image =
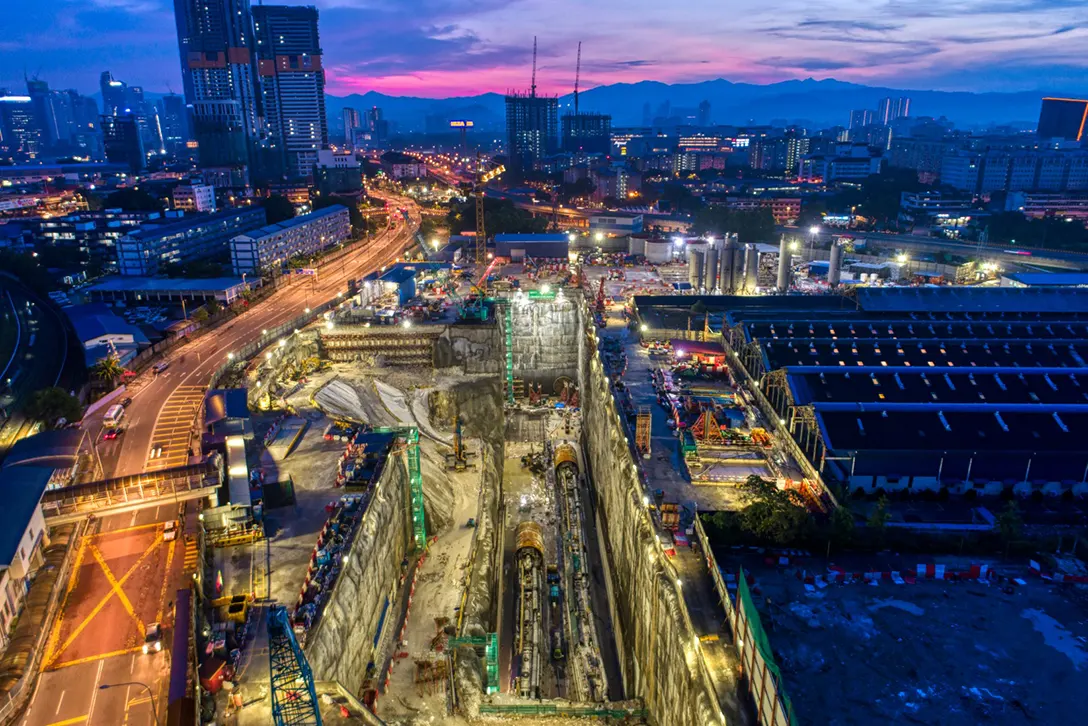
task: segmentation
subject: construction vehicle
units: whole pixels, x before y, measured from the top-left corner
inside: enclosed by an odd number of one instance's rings
[[[467,451],[464,446],[461,423],[459,415],[454,419],[454,432],[452,452],[445,455],[446,465],[447,470],[454,471],[464,471],[469,468],[475,468],[474,460],[476,456],[476,452]]]
[[[750,433],[752,442],[758,445],[770,448],[773,444],[773,439],[764,428],[753,428]]]

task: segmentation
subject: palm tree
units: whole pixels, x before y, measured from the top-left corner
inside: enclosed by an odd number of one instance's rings
[[[105,357],[96,362],[92,369],[93,376],[99,380],[106,382],[112,387],[116,381],[125,371],[124,367],[121,364],[118,356],[115,352],[111,352]]]

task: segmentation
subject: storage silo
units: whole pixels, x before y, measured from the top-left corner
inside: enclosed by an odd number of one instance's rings
[[[734,261],[735,253],[737,252],[734,241],[730,235],[726,235],[720,255],[719,270],[719,288],[723,294],[733,294],[735,290],[734,275]]]
[[[784,234],[780,240],[777,281],[776,289],[779,294],[783,294],[787,292],[789,288],[792,256],[787,239]]]
[[[830,251],[828,274],[827,278],[829,286],[834,287],[838,285],[841,281],[841,273],[843,250],[842,242],[835,241],[832,245]]]
[[[704,284],[705,289],[710,293],[718,287],[719,265],[719,249],[711,243],[706,253],[706,258]]]
[[[743,290],[748,294],[755,294],[757,287],[758,274],[759,254],[757,246],[753,244],[746,244],[744,250],[744,275]]]
[[[689,257],[689,282],[692,288],[696,291],[701,290],[705,269],[705,261],[703,252],[696,250],[690,250]]]

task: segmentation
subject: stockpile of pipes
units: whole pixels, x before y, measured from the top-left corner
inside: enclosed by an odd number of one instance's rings
[[[319,534],[308,564],[306,577],[295,604],[293,622],[300,644],[304,644],[306,633],[313,627],[330,595],[340,572],[344,557],[349,549],[364,510],[362,495],[346,495],[326,506],[329,515]]]

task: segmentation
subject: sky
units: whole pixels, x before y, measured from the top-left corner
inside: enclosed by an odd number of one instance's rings
[[[1088,92],[1088,0],[493,0],[279,0],[276,4],[317,6],[329,94],[344,95],[374,90],[393,95],[447,97],[529,87],[534,34],[539,37],[537,88],[546,93],[568,93],[573,87],[577,42],[583,42],[581,88],[611,83],[640,81],[689,82],[718,78],[755,84],[814,77],[906,89]],[[111,70],[116,78],[153,92],[182,91],[172,0],[1,0],[0,89],[24,90],[23,73],[49,81],[51,87],[96,92],[100,71]]]

